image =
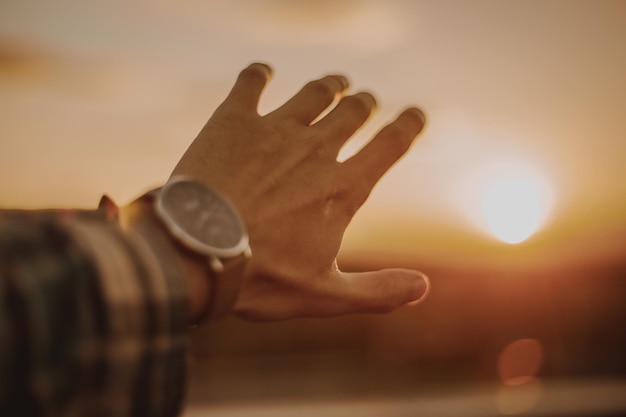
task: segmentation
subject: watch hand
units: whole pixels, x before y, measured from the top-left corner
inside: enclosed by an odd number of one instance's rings
[[[212,213],[211,212],[203,211],[200,215],[198,219],[198,224],[199,224],[198,228],[199,230],[203,229],[205,225],[209,220],[211,216]]]
[[[191,200],[184,203],[183,207],[185,211],[192,211],[196,209],[199,205],[199,202],[196,200]]]

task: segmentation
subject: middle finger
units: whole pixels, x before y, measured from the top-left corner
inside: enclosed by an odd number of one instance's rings
[[[367,120],[374,111],[376,107],[376,100],[371,94],[364,92],[353,95],[344,97],[332,111],[318,122],[313,125],[313,128],[318,129],[320,140],[324,141],[326,146],[332,149],[334,152],[338,152],[343,145]]]
[[[348,81],[344,76],[338,75],[327,75],[329,76],[307,83],[294,97],[270,114],[280,118],[292,118],[307,126],[312,122],[327,108],[332,104],[337,96],[348,88]]]

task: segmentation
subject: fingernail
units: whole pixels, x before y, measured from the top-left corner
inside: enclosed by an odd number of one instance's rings
[[[407,305],[410,306],[416,305],[420,303],[425,299],[426,299],[430,291],[430,281],[428,277],[424,273],[418,272],[415,274],[417,275],[413,292],[413,297],[412,301],[408,302]]]

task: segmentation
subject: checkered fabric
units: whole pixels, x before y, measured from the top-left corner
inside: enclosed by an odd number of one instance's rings
[[[185,386],[186,358],[188,342],[187,291],[184,285],[182,267],[176,262],[173,250],[166,241],[148,242],[137,235],[122,232],[115,222],[108,221],[102,211],[16,211],[0,210],[0,416],[117,416],[175,416],[180,412]]]

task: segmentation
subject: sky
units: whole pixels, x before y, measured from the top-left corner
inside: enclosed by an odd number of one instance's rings
[[[259,108],[264,113],[284,102],[307,81],[329,73],[344,73],[351,79],[352,91],[369,90],[378,98],[379,111],[344,150],[344,158],[359,148],[386,122],[408,105],[418,105],[428,114],[428,127],[406,157],[380,182],[346,234],[344,247],[349,251],[464,251],[473,247],[498,245],[485,218],[485,197],[496,180],[513,174],[536,185],[541,204],[537,230],[528,240],[559,242],[590,234],[624,234],[626,224],[626,2],[603,0],[432,0],[428,1],[318,0],[184,0],[178,1],[8,0],[0,5],[0,206],[30,208],[57,207],[94,207],[105,192],[121,204],[166,180],[175,163],[231,87],[239,70],[256,60],[271,64],[276,72]]]

